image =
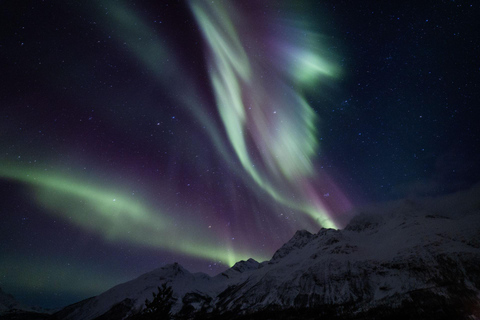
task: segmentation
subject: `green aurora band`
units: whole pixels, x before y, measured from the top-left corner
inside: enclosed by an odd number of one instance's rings
[[[229,10],[220,4],[206,1],[190,1],[192,10],[207,42],[209,50],[209,72],[219,111],[229,140],[243,168],[258,186],[264,190],[274,199],[285,206],[306,213],[320,225],[325,227],[336,228],[335,222],[330,219],[319,198],[311,192],[313,187],[307,180],[317,178],[311,159],[317,154],[318,145],[316,125],[317,121],[315,113],[300,92],[314,84],[320,76],[334,76],[336,68],[326,62],[320,57],[317,38],[313,33],[294,45],[290,43],[280,45],[278,49],[282,53],[278,62],[269,62],[264,57],[269,54],[249,54],[240,37],[232,18],[237,12],[230,5]],[[239,21],[238,14],[236,21],[243,29],[248,28],[252,21]],[[251,156],[256,150],[258,154],[256,162]],[[276,186],[291,186],[285,191]],[[245,39],[245,42],[253,43],[253,39]],[[254,146],[249,145],[249,141],[254,141]],[[286,195],[297,194],[295,198]],[[270,73],[267,80],[263,76]],[[264,172],[256,168],[265,168]]]
[[[242,21],[240,16],[218,3],[212,4],[206,1],[190,1],[190,7],[206,41],[209,57],[209,74],[223,128],[212,120],[202,106],[202,95],[187,73],[181,73],[181,64],[159,35],[121,1],[107,1],[101,8],[102,18],[98,20],[105,30],[116,29],[114,36],[122,46],[129,48],[135,58],[153,73],[166,91],[180,85],[190,88],[185,94],[175,97],[208,132],[219,154],[234,167],[240,161],[239,175],[254,187],[263,190],[281,205],[304,213],[322,227],[337,227],[324,208],[310,181],[319,178],[311,161],[318,154],[317,128],[318,118],[301,92],[314,86],[321,77],[333,77],[337,70],[321,58],[318,36],[306,30],[301,30],[302,37],[291,36],[277,46],[279,54],[270,62],[257,58],[246,43],[253,40],[238,32],[248,21]],[[190,256],[224,263],[230,266],[240,259],[252,258],[261,261],[269,258],[248,250],[238,250],[224,237],[207,232],[208,228],[197,218],[186,215],[188,220],[179,231],[168,211],[154,209],[138,198],[124,192],[63,174],[59,169],[47,171],[3,162],[0,167],[0,178],[12,180],[33,187],[35,200],[48,211],[70,223],[100,235],[109,241],[116,241],[165,250]],[[305,226],[311,226],[311,220],[298,221]],[[262,74],[268,74],[267,69],[274,70],[266,80]],[[170,205],[164,200],[164,208]],[[229,143],[234,153],[230,153]]]
[[[239,252],[228,244],[222,245],[222,239],[216,239],[201,230],[208,230],[207,226],[202,227],[202,223],[191,218],[188,223],[182,223],[182,228],[191,232],[180,232],[173,221],[168,216],[150,208],[134,197],[116,190],[108,190],[67,177],[51,171],[43,171],[2,164],[0,168],[0,178],[9,179],[26,184],[34,188],[36,201],[48,210],[64,220],[82,228],[99,234],[109,241],[123,241],[133,244],[162,249],[190,256],[217,261],[230,266],[241,259],[252,257],[252,252]],[[266,257],[253,255],[254,259],[261,261],[266,260]]]
[[[200,122],[200,127],[206,130],[218,151],[226,161],[232,161],[233,159],[227,150],[222,134],[202,105],[202,95],[199,88],[191,79],[193,78],[177,58],[173,46],[169,45],[161,31],[155,31],[145,23],[143,18],[130,9],[127,2],[107,0],[104,5],[95,7],[94,11],[99,23],[105,31],[113,34],[112,38],[116,40],[120,46],[129,50],[135,59],[141,63],[159,82],[165,91],[174,92],[180,87],[188,87],[188,91],[174,97],[178,105],[186,109],[192,115],[192,119]]]
[[[111,269],[107,272],[97,271],[98,265],[85,265],[83,262],[74,260],[69,263],[60,262],[65,258],[56,256],[44,256],[35,258],[34,263],[34,268],[32,268],[32,257],[3,256],[0,266],[0,272],[4,277],[3,283],[15,287],[19,290],[26,291],[41,291],[49,293],[57,293],[61,287],[63,293],[75,295],[81,294],[87,296],[95,295],[118,284],[119,279],[125,281],[130,280],[128,276],[114,273]],[[90,280],[95,278],[95,282]]]
[[[312,165],[312,160],[318,153],[317,128],[318,118],[302,94],[303,90],[312,89],[324,77],[332,77],[338,74],[337,67],[322,58],[321,37],[310,29],[309,23],[287,20],[281,27],[276,20],[276,27],[285,28],[282,42],[272,49],[281,53],[272,59],[258,58],[255,50],[247,51],[244,42],[254,42],[246,35],[242,38],[236,30],[249,27],[249,21],[243,21],[233,2],[229,2],[229,6],[201,0],[193,0],[188,3],[208,45],[210,57],[210,76],[218,111],[223,122],[223,130],[209,117],[203,107],[201,91],[182,66],[160,32],[155,32],[144,23],[142,19],[122,1],[107,1],[101,8],[102,17],[99,21],[106,30],[115,29],[117,41],[128,48],[143,65],[154,74],[165,90],[174,92],[177,87],[189,87],[188,91],[175,97],[179,105],[187,109],[208,133],[220,155],[234,167],[238,160],[247,175],[239,174],[248,183],[253,182],[252,187],[259,187],[281,205],[306,214],[322,227],[338,228],[323,205],[320,197],[311,191],[315,189],[310,182],[319,178]],[[233,156],[226,145],[225,132],[234,152]],[[311,224],[311,220],[305,220],[302,225],[307,229]],[[251,152],[261,153],[259,157],[252,158]],[[269,79],[263,79],[263,74],[270,74]]]

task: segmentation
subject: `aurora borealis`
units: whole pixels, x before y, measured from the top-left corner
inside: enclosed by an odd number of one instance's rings
[[[315,35],[309,35],[307,43],[295,43],[296,35],[302,32],[289,25],[293,30],[283,30],[283,25],[277,26],[275,30],[283,33],[284,43],[274,43],[270,49],[267,41],[262,48],[256,48],[251,54],[243,43],[248,43],[248,33],[243,42],[238,34],[236,26],[231,21],[235,13],[227,11],[222,5],[192,2],[192,9],[208,45],[210,78],[215,95],[217,107],[230,143],[244,171],[250,175],[251,179],[276,201],[288,207],[309,215],[321,225],[327,227],[336,227],[336,223],[325,209],[315,193],[308,180],[316,175],[311,160],[316,154],[318,144],[316,134],[316,116],[311,107],[300,93],[303,86],[309,85],[321,75],[332,75],[334,67],[321,61],[319,49],[314,46],[309,46],[310,42],[319,47],[321,42]],[[254,22],[248,21],[241,21],[246,27]],[[286,193],[278,185],[290,187]],[[251,154],[256,154],[257,160],[252,159]],[[261,75],[271,73],[266,79]]]
[[[478,158],[478,87],[480,66],[474,55],[480,44],[471,27],[477,9],[473,3],[448,1],[426,3],[415,7],[369,2],[353,4],[335,1],[108,1],[26,1],[2,5],[0,52],[2,60],[0,107],[0,185],[2,189],[0,239],[0,287],[29,304],[59,307],[99,293],[114,285],[176,260],[188,269],[216,274],[241,259],[266,260],[300,228],[316,233],[320,227],[343,228],[354,205],[409,196],[438,194],[466,188],[479,180]]]

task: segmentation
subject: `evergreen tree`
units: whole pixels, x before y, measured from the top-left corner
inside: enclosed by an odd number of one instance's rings
[[[173,305],[176,300],[173,296],[173,291],[171,287],[167,287],[166,282],[160,287],[158,287],[158,293],[153,292],[153,299],[154,300],[150,301],[146,298],[145,305],[146,308],[142,311],[141,319],[150,320],[156,320],[171,319],[171,309]]]

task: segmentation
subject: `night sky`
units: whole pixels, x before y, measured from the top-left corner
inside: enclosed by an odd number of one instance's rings
[[[480,180],[480,104],[480,67],[479,4],[474,1],[166,1],[59,1],[2,1],[0,15],[0,287],[26,304],[57,308],[100,293],[112,286],[169,263],[178,262],[191,271],[217,274],[240,259],[266,260],[300,228],[316,233],[321,227],[342,228],[351,217],[349,210],[360,205],[410,197],[440,195],[468,188]]]

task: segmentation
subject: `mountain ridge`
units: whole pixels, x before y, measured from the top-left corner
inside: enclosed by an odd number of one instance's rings
[[[115,306],[123,305],[125,310],[123,317],[127,318],[139,312],[143,307],[143,303],[163,282],[172,287],[176,300],[171,312],[179,318],[190,319],[201,313],[208,318],[225,318],[252,317],[267,312],[276,312],[279,317],[301,310],[307,314],[313,310],[318,310],[318,315],[328,311],[331,317],[340,316],[347,318],[362,314],[396,311],[399,315],[408,308],[417,308],[417,301],[424,301],[425,314],[416,315],[420,318],[438,310],[438,317],[449,316],[458,309],[460,314],[480,316],[480,288],[480,186],[472,190],[447,197],[397,201],[362,209],[343,230],[321,229],[315,234],[302,230],[297,231],[293,237],[274,253],[271,260],[260,262],[250,259],[238,262],[227,270],[213,277],[200,273],[192,273],[175,263],[155,270],[123,284],[118,285],[68,312],[57,315],[57,319],[87,320],[100,318]]]
[[[138,315],[145,306],[145,301],[164,284],[173,289],[174,302],[171,311],[176,319],[316,319],[320,317],[331,319],[404,318],[427,319],[473,319],[480,317],[480,185],[470,190],[443,197],[401,200],[357,209],[353,218],[342,230],[321,228],[317,233],[301,230],[275,252],[270,260],[261,262],[250,259],[238,262],[228,269],[214,276],[203,273],[192,273],[176,262],[141,275],[133,280],[115,286],[99,295],[68,306],[52,315],[38,315],[39,319],[70,320],[142,319]],[[14,318],[10,319],[38,319],[33,318]]]

